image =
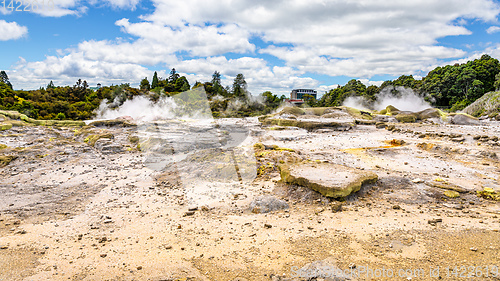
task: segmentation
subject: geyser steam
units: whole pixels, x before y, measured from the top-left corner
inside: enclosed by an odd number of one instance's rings
[[[362,97],[359,96],[349,97],[344,101],[343,105],[360,109],[370,109],[379,111],[386,108],[389,104],[403,111],[408,111],[417,112],[432,107],[426,100],[411,89],[400,86],[396,87],[384,87],[377,96],[377,100],[371,103]]]
[[[126,101],[119,107],[114,109],[109,107],[106,100],[102,102],[97,111],[96,119],[114,119],[122,117],[130,117],[137,121],[145,121],[143,122],[165,119],[212,119],[212,116],[209,103],[205,91],[203,87],[199,87],[170,97],[166,96],[162,96],[159,100],[155,102],[144,96],[138,96]]]

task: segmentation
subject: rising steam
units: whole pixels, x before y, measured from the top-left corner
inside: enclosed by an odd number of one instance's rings
[[[377,96],[377,100],[374,102],[370,102],[359,96],[349,97],[344,101],[343,105],[360,109],[366,109],[379,111],[386,108],[389,104],[401,110],[416,112],[432,107],[423,97],[419,95],[411,89],[400,86],[397,87],[385,87]]]
[[[126,100],[122,105],[117,108],[113,108],[113,106],[109,106],[107,100],[102,101],[96,113],[96,119],[103,119],[131,118],[137,121],[142,121],[144,122],[167,119],[212,119],[210,108],[206,94],[203,87],[199,87],[186,92],[181,93],[171,97],[167,96],[162,96],[156,103],[145,96],[137,96],[130,100]]]

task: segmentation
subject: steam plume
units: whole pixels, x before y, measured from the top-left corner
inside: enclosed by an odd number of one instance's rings
[[[426,100],[411,89],[400,86],[396,87],[386,87],[378,94],[375,102],[369,102],[364,98],[359,96],[349,97],[344,101],[343,105],[360,109],[367,109],[380,111],[390,105],[394,106],[400,110],[416,112],[432,107]]]

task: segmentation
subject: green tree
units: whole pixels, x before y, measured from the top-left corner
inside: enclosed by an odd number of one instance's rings
[[[192,88],[192,89],[196,89],[196,88],[204,86],[204,84],[198,81],[196,81]]]
[[[367,86],[366,91],[365,98],[369,101],[375,101],[377,97],[377,95],[380,91],[380,88],[374,85],[372,85],[368,87]]]
[[[284,96],[280,97],[279,97],[275,95],[271,92],[269,91],[267,91],[261,94],[264,100],[264,104],[268,107],[273,108],[277,108],[283,101],[285,97]]]
[[[0,70],[0,82],[2,82],[6,84],[10,89],[13,89],[13,87],[6,72],[2,70],[1,72]]]
[[[390,81],[386,81],[380,86],[380,90],[388,86],[401,86],[415,90],[418,90],[420,87],[422,82],[421,80],[417,80],[411,75],[401,75],[401,76],[396,79],[397,80]]]
[[[496,79],[494,84],[494,88],[498,91],[500,91],[500,73],[498,73],[495,78]]]
[[[55,118],[55,119],[59,120],[63,120],[67,118],[66,117],[64,113],[61,112],[57,114]]]
[[[54,89],[55,87],[55,86],[52,80],[51,80],[47,86],[46,88],[49,89]]]
[[[336,89],[333,89],[326,93],[322,97],[315,105],[318,106],[328,106],[326,107],[335,106],[340,106],[348,96],[367,96],[367,88],[363,83],[358,80],[352,79],[346,85],[342,86],[339,85]]]
[[[140,85],[140,89],[142,90],[149,91],[150,89],[150,84],[146,76],[145,78],[141,80]],[[156,75],[156,72],[155,73]]]
[[[442,67],[438,67],[430,72],[423,80],[421,84],[420,92],[424,93],[432,100],[435,105],[442,106],[450,106],[457,103],[466,104],[461,102],[466,100],[466,103],[471,103],[484,94],[495,89],[495,77],[500,71],[500,65],[499,61],[485,54],[478,59],[462,64],[449,65]]]
[[[221,74],[217,71],[216,70],[212,76],[212,81],[211,81],[214,93],[217,93],[219,94],[223,91],[221,91],[223,88],[221,84]]]
[[[182,76],[177,79],[175,83],[175,91],[178,92],[182,92],[189,91],[190,89],[190,85],[186,77],[184,76]]]
[[[234,80],[232,90],[233,96],[240,98],[247,99],[247,83],[243,74],[237,74],[237,75]]]
[[[172,83],[171,84],[175,85],[176,82],[179,77],[180,79],[180,75],[177,72],[175,68],[172,68],[168,81],[168,83]]]
[[[155,71],[152,79],[151,88],[154,89],[158,87],[159,85],[158,86],[159,81],[158,79],[157,72]]]

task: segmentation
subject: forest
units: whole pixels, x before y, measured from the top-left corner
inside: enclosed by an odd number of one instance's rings
[[[139,89],[134,88],[127,84],[105,86],[95,90],[90,88],[87,82],[80,79],[72,86],[55,86],[51,80],[46,86],[36,90],[14,90],[6,72],[0,71],[0,109],[15,110],[35,119],[84,120],[93,118],[102,101],[106,101],[109,108],[118,107],[128,100],[140,95],[146,96],[153,101],[198,87],[204,87],[208,97],[213,116],[217,118],[222,117],[237,117],[256,116],[269,113],[281,105],[286,96],[278,96],[269,91],[253,96],[247,91],[247,83],[243,74],[238,74],[230,87],[221,84],[221,73],[215,71],[210,82],[196,82],[192,87],[185,76],[181,76],[173,67],[168,78],[160,78],[155,71],[150,83],[147,77],[141,80]],[[382,88],[399,86],[410,88],[423,97],[434,106],[449,108],[450,111],[461,110],[484,94],[500,88],[500,64],[498,60],[485,54],[478,59],[461,64],[448,65],[435,68],[419,81],[411,75],[403,75],[392,81],[386,81],[379,87],[373,85],[368,87],[356,79],[351,80],[345,85],[330,90],[317,100],[311,97],[307,101],[308,106],[316,107],[341,106],[347,97],[362,97],[368,102],[375,102]]]

